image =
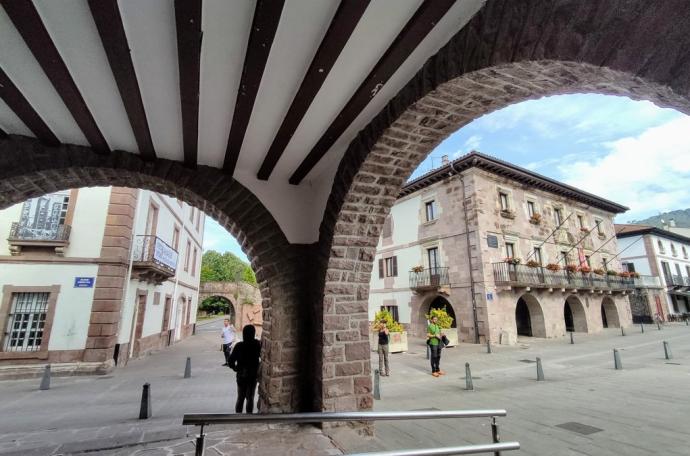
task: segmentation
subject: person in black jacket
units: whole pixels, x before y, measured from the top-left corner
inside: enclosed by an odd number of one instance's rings
[[[242,330],[243,341],[235,344],[229,360],[229,367],[237,372],[236,376],[238,396],[235,408],[236,413],[242,413],[243,405],[246,398],[246,412],[250,414],[253,412],[254,402],[254,394],[257,382],[260,359],[260,354],[261,346],[259,341],[255,339],[256,330],[253,325],[246,325]]]

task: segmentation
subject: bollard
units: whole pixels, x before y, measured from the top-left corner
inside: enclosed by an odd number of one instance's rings
[[[570,333],[570,343],[573,344],[574,344],[574,336],[572,330]]]
[[[40,385],[39,389],[42,390],[49,390],[50,388],[51,374],[51,367],[50,365],[46,365]]]
[[[614,366],[616,370],[621,370],[623,369],[620,357],[620,355],[617,349],[613,349],[614,359]]]
[[[191,378],[191,358],[189,357],[187,357],[186,362],[184,374],[184,378]]]
[[[663,345],[665,354],[665,359],[669,360],[673,358],[672,355],[669,343],[665,341],[663,341]]]
[[[380,394],[380,373],[378,369],[374,369],[374,390],[373,394],[375,400],[379,400],[381,399]]]
[[[686,318],[685,320],[686,326],[689,326],[690,324],[690,320]]]
[[[536,358],[537,376],[537,381],[545,381],[544,376],[541,359],[538,357]]]
[[[492,349],[491,344],[489,339],[487,338],[486,342],[487,346],[487,353],[490,354],[492,353]]]
[[[623,327],[621,325],[621,335],[624,336],[626,335]]]
[[[429,360],[430,358],[430,346],[428,345],[426,345],[426,359]]]
[[[473,391],[474,389],[473,385],[471,372],[469,363],[465,363],[466,373],[466,387],[465,389],[469,391]]]
[[[146,382],[143,386],[141,402],[140,410],[139,419],[149,419],[152,415],[152,410],[151,397],[150,384]]]
[[[660,322],[657,321],[657,326],[658,330],[661,330],[661,327]]]
[[[644,325],[645,324],[641,323],[641,333],[644,333]]]

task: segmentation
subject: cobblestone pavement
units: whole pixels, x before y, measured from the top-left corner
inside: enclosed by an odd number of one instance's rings
[[[508,417],[498,419],[502,441],[520,441],[523,450],[505,454],[548,455],[688,455],[690,446],[688,394],[690,381],[690,326],[669,324],[660,331],[648,324],[643,335],[639,326],[627,328],[625,338],[618,329],[609,329],[598,335],[575,334],[575,345],[570,344],[569,338],[547,340],[523,338],[517,346],[494,346],[492,354],[487,354],[485,346],[465,344],[444,350],[440,367],[447,373],[439,378],[431,377],[423,340],[411,340],[409,353],[391,355],[392,374],[381,381],[381,400],[375,401],[375,410],[394,410],[507,409]],[[488,419],[467,419],[461,420],[379,422],[376,426],[376,438],[355,440],[335,434],[336,441],[348,452],[446,446],[491,442],[491,433]],[[465,362],[471,366],[474,391],[465,391]],[[535,357],[542,358],[545,381],[536,382]],[[612,348],[619,349],[624,370],[614,370]],[[664,360],[663,339],[670,343],[674,359]],[[377,355],[372,353],[372,371],[377,365]]]
[[[33,456],[68,454],[144,455],[177,455],[194,454],[193,441],[198,430],[192,426],[181,426],[183,413],[232,413],[236,394],[234,373],[221,365],[224,361],[220,348],[220,328],[222,321],[205,322],[197,328],[197,335],[143,359],[136,360],[106,376],[52,378],[50,391],[38,391],[40,379],[1,381],[0,386],[0,455]],[[207,439],[207,455],[226,454],[237,448],[247,455],[290,454],[341,454],[329,439],[313,427],[270,427],[254,425],[237,428],[210,427]],[[138,420],[142,387],[145,382],[151,383],[153,417],[148,420]],[[192,357],[192,379],[183,379],[186,356]]]

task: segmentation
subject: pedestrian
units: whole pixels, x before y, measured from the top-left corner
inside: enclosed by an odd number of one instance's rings
[[[235,329],[230,322],[228,318],[224,319],[224,324],[221,336],[223,340],[222,349],[225,358],[225,362],[222,366],[229,366],[230,355],[232,348],[232,344],[234,343],[236,335],[235,334]]]
[[[444,371],[440,370],[440,365],[441,351],[443,347],[442,337],[444,336],[438,323],[438,319],[436,316],[432,316],[431,321],[428,326],[427,331],[427,343],[430,347],[431,354],[430,359],[432,372],[431,376],[438,377],[441,375],[446,375]]]
[[[390,339],[389,331],[384,320],[381,320],[378,326],[378,343],[379,371],[381,376],[390,376],[389,357],[389,337]]]
[[[246,413],[252,414],[254,405],[254,394],[257,382],[260,359],[261,343],[255,338],[256,330],[253,325],[245,325],[242,331],[243,341],[237,343],[232,351],[229,361],[229,367],[236,371],[236,378],[238,395],[235,409],[236,413],[242,413],[244,401],[246,400]]]

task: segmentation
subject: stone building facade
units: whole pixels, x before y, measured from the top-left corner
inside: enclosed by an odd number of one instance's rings
[[[405,185],[386,222],[378,245],[370,287],[369,315],[371,320],[378,309],[386,308],[417,337],[425,335],[426,315],[432,307],[445,307],[453,317],[459,340],[469,342],[515,343],[518,335],[541,337],[561,337],[568,331],[592,333],[607,327],[629,326],[632,321],[628,297],[634,287],[633,279],[612,275],[621,268],[616,260],[616,241],[612,218],[627,208],[475,151]]]
[[[0,366],[5,376],[31,375],[50,362],[55,373],[67,374],[71,373],[106,372],[116,364],[125,364],[130,357],[140,357],[191,335],[196,318],[205,215],[198,210],[178,200],[149,191],[117,187],[97,187],[68,190],[34,198],[0,211],[0,315]]]

